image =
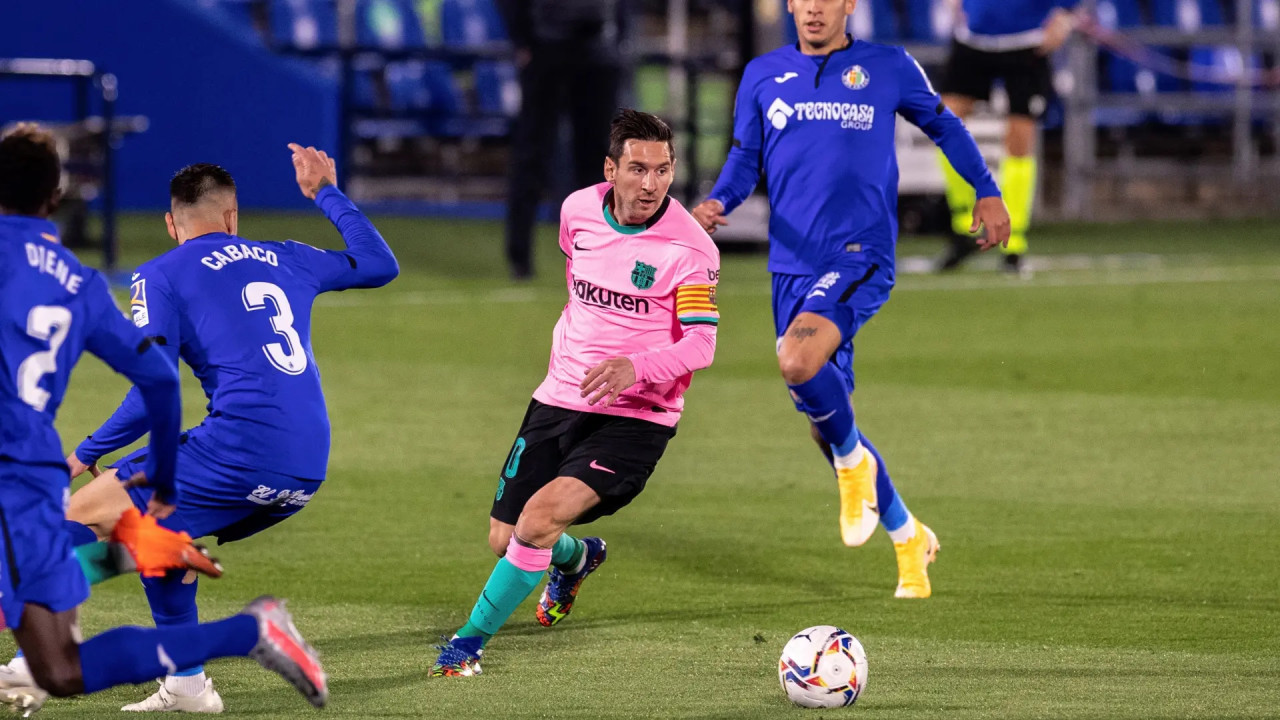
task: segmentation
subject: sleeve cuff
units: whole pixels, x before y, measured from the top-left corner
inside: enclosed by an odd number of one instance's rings
[[[634,353],[626,357],[631,361],[635,373],[637,382],[648,382],[648,378],[649,364],[645,353]]]
[[[74,453],[77,459],[86,465],[91,465],[97,462],[103,454],[95,452],[88,447],[93,436],[89,436],[80,444],[75,448]]]

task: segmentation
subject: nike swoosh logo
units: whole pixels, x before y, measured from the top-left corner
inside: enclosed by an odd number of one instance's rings
[[[140,273],[134,272],[131,277],[131,281],[135,281],[139,279],[140,277]]]
[[[811,421],[816,423],[825,421],[832,417],[838,411],[834,410],[822,416],[815,417],[811,415],[808,416]]]
[[[587,249],[580,246],[578,243],[574,242],[573,247],[575,250],[582,251],[586,251]]]
[[[594,460],[589,463],[590,468],[598,470],[612,474],[616,474],[616,471],[606,468],[600,465]]]
[[[774,78],[775,82],[779,84],[783,83],[798,76],[798,73],[794,72],[788,72],[783,75]]]

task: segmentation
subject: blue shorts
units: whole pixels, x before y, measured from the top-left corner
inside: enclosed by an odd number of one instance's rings
[[[196,538],[213,535],[222,543],[243,539],[268,528],[301,510],[320,487],[322,481],[296,478],[274,472],[230,466],[205,451],[194,441],[180,444],[176,471],[179,496],[179,508],[159,525],[178,531],[184,531]],[[121,480],[130,477],[143,469],[150,449],[143,448],[118,461],[114,466]],[[153,492],[150,487],[136,487],[128,490],[134,505],[144,512]]]
[[[835,366],[844,380],[849,394],[854,391],[853,339],[859,329],[875,315],[888,299],[893,283],[881,265],[862,261],[833,266],[816,275],[773,274],[772,287],[773,312],[776,335],[780,340],[795,317],[802,312],[812,312],[830,320],[840,329],[843,341],[829,362]]]
[[[71,610],[89,598],[89,586],[75,554],[72,537],[64,528],[66,506],[69,495],[70,479],[65,469],[0,464],[0,629],[19,627],[26,603],[42,606],[55,613]]]

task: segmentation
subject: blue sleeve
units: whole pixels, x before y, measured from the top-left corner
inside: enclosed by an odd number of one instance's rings
[[[389,246],[369,219],[337,187],[327,186],[316,195],[315,202],[340,233],[347,247],[345,251],[324,250],[315,248],[299,253],[298,257],[306,262],[317,281],[321,292],[359,288],[380,287],[390,282],[399,274],[399,266]]]
[[[143,332],[129,323],[117,310],[103,281],[99,278],[91,291],[100,296],[90,299],[98,308],[97,316],[86,338],[86,349],[134,383],[145,411],[146,425],[150,433],[150,449],[144,471],[149,483],[161,498],[169,502],[178,501],[174,478],[181,417],[180,386],[175,366],[172,361],[156,348],[156,343],[144,337]]]
[[[974,140],[959,118],[946,108],[940,97],[934,90],[923,69],[905,50],[901,50],[900,79],[901,96],[897,112],[918,127],[935,142],[955,169],[975,189],[977,198],[1002,195],[999,190]]]
[[[130,290],[130,309],[134,323],[157,350],[166,357],[171,365],[176,367],[181,340],[178,317],[166,279],[162,272],[143,267],[135,277]],[[131,389],[115,412],[76,448],[75,455],[83,463],[92,464],[104,456],[131,444],[148,432],[149,426],[146,405],[139,389],[136,385]]]
[[[758,183],[763,165],[763,128],[760,109],[754,97],[755,80],[749,69],[743,75],[736,97],[734,115],[734,128],[732,146],[718,179],[709,197],[722,202],[726,213],[731,212],[750,195]]]

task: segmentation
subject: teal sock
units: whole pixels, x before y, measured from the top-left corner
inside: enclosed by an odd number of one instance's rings
[[[567,534],[563,533],[552,548],[551,564],[563,571],[569,573],[580,571],[586,548],[582,541]]]
[[[546,572],[523,570],[515,566],[509,559],[504,557],[498,561],[479,598],[471,613],[469,620],[456,634],[461,637],[482,637],[487,639],[496,633],[524,599],[535,589]]]
[[[83,572],[90,585],[94,585],[123,573],[136,572],[137,568],[128,552],[123,546],[116,543],[97,541],[75,546],[74,550]]]

